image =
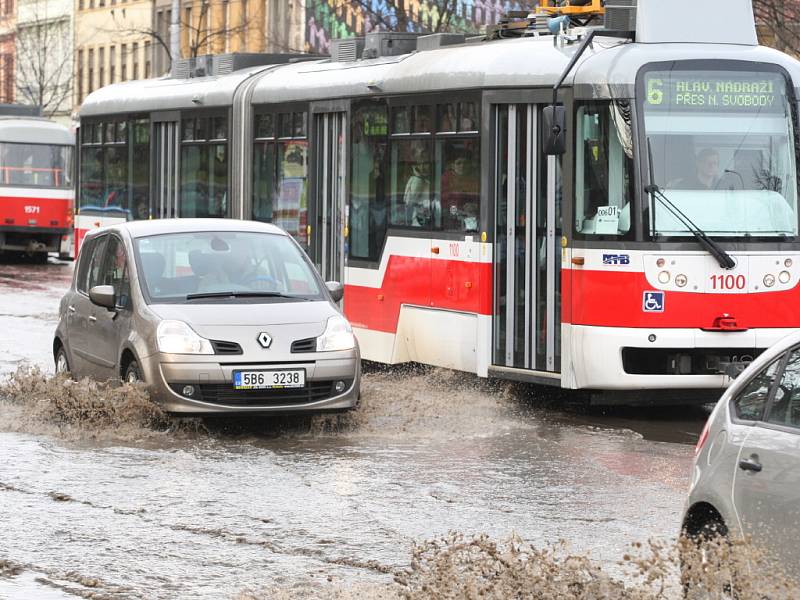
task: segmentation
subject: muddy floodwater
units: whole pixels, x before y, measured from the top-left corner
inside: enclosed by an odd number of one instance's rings
[[[347,589],[391,584],[396,573],[410,565],[413,544],[454,531],[505,539],[514,534],[536,548],[564,540],[573,552],[589,555],[612,572],[632,542],[675,538],[686,491],[694,441],[706,415],[702,409],[587,411],[564,409],[540,390],[445,371],[395,368],[370,370],[364,377],[362,407],[351,417],[143,424],[135,420],[104,425],[78,419],[64,428],[21,406],[0,406],[0,598],[235,598],[248,592],[268,598],[274,590],[312,596],[332,586]],[[73,265],[53,262],[48,265],[0,264],[0,371],[4,379],[25,363],[52,372],[51,346],[60,295],[69,284]]]

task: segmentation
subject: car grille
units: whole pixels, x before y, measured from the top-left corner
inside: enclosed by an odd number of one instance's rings
[[[241,355],[243,352],[241,347],[238,343],[226,341],[211,340],[211,344],[215,354],[234,355]]]
[[[231,383],[221,384],[202,384],[194,386],[200,390],[197,399],[205,402],[239,406],[262,405],[303,404],[319,401],[338,395],[334,388],[335,381],[308,381],[305,388],[294,388],[263,390],[235,390]],[[173,384],[173,388],[179,393],[184,384]],[[350,388],[353,380],[345,380],[346,389]]]
[[[307,339],[297,340],[292,343],[291,348],[291,353],[297,353],[316,352],[316,338],[309,338]]]

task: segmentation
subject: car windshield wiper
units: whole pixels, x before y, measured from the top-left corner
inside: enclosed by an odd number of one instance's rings
[[[736,264],[733,258],[701,229],[662,192],[658,186],[653,181],[654,174],[653,165],[653,160],[650,139],[647,137],[647,148],[651,183],[645,187],[645,191],[650,195],[654,203],[657,198],[668,211],[692,233],[702,247],[708,251],[717,261],[720,267],[728,270],[734,268]],[[655,207],[654,209],[654,225],[655,223]]]
[[[280,292],[254,291],[224,291],[222,292],[217,292],[195,293],[186,295],[186,300],[217,298],[249,298],[268,297],[283,298],[299,300],[309,300],[308,298],[300,296],[295,296],[284,294]]]

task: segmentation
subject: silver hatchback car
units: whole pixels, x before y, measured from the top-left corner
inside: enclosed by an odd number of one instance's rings
[[[683,531],[688,537],[700,541],[716,534],[735,539],[750,539],[755,546],[766,552],[767,558],[777,561],[786,573],[800,573],[800,553],[796,550],[800,534],[800,332],[787,336],[756,359],[731,385],[715,407],[698,441],[690,490],[683,522]]]
[[[360,387],[360,360],[358,346],[350,325],[336,305],[344,293],[341,283],[323,281],[299,245],[278,227],[258,222],[208,219],[175,219],[131,222],[90,232],[84,240],[71,287],[60,304],[60,321],[52,344],[57,371],[104,380],[115,378],[146,383],[152,397],[169,412],[188,414],[231,413],[278,413],[351,409],[358,403]]]

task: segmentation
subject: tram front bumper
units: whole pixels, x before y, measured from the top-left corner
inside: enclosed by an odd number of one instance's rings
[[[748,362],[787,334],[792,333],[794,329],[758,329],[734,332],[710,332],[699,329],[660,329],[604,327],[569,325],[563,333],[567,336],[571,355],[572,378],[570,388],[595,390],[708,390],[713,400],[732,380],[725,372],[726,362]]]

